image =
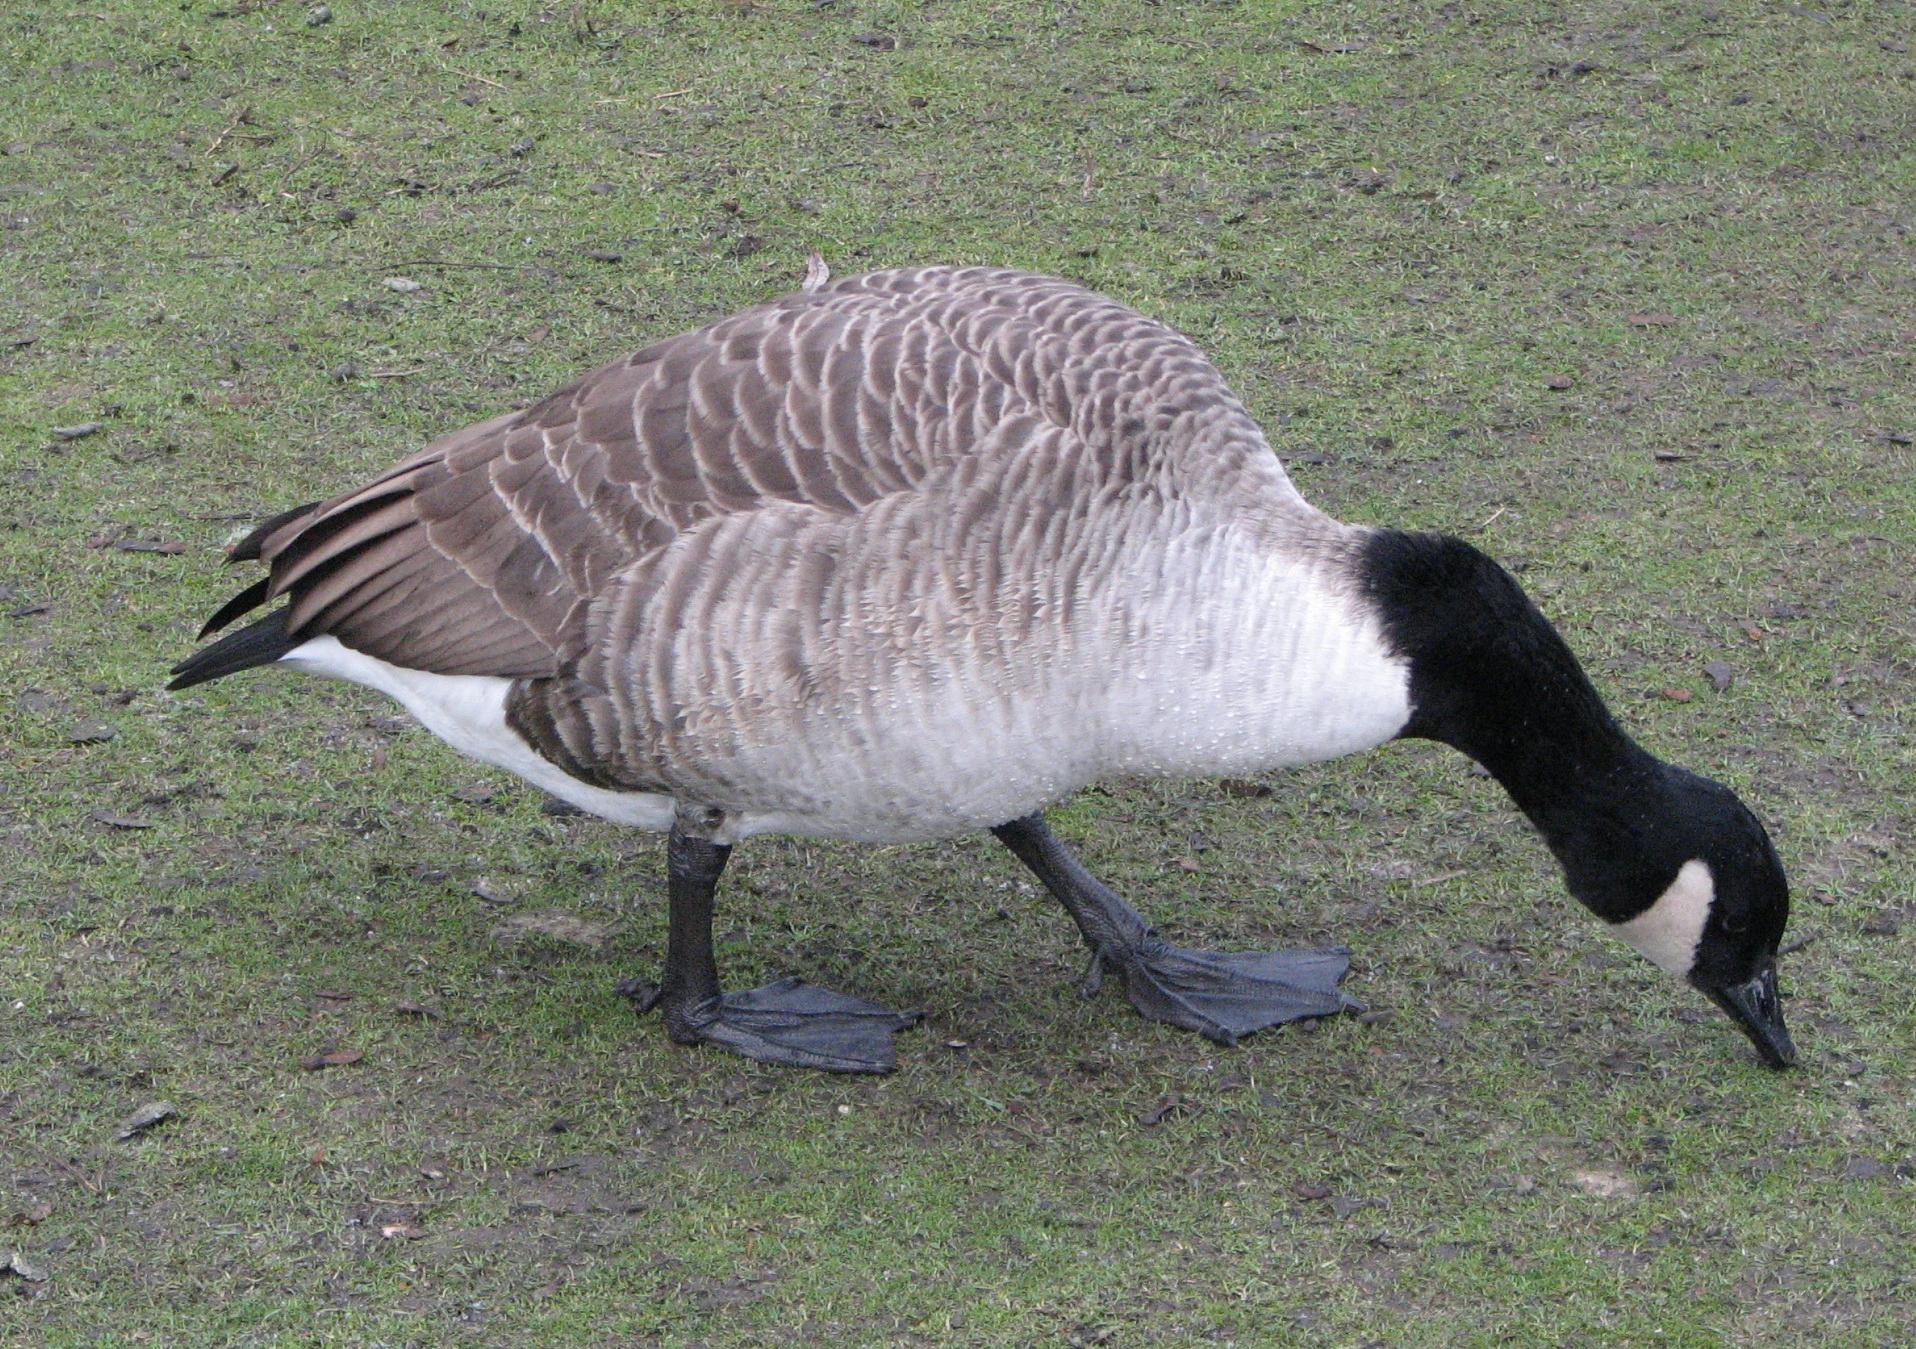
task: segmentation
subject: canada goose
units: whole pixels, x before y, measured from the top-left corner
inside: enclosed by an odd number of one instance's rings
[[[212,618],[207,633],[282,595],[291,602],[178,665],[175,690],[271,661],[386,691],[449,744],[611,821],[668,831],[670,933],[662,987],[625,985],[679,1043],[717,1043],[764,1062],[878,1072],[893,1066],[892,1033],[916,1019],[789,980],[746,994],[721,994],[710,941],[714,888],[733,844],[762,831],[897,843],[990,828],[1066,906],[1093,954],[1086,990],[1113,972],[1141,1013],[1226,1043],[1264,1026],[1345,1009],[1343,951],[1221,955],[1174,948],[1080,865],[1043,823],[1043,807],[1108,775],[1228,775],[1322,760],[1411,735],[1454,745],[1494,773],[1561,861],[1569,891],[1651,961],[1717,1001],[1774,1067],[1794,1060],[1774,981],[1788,885],[1764,828],[1731,791],[1642,751],[1613,720],[1566,645],[1505,571],[1461,539],[1344,526],[1304,502],[1250,415],[1191,341],[1127,307],[1067,282],[1003,270],[931,267],[860,275],[784,296],[615,362],[528,408],[449,435],[359,489],[270,519],[231,552],[270,571]]]

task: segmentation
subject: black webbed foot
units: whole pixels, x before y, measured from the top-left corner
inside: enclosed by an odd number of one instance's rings
[[[1222,1045],[1235,1045],[1240,1037],[1289,1021],[1361,1010],[1364,1005],[1337,988],[1349,968],[1349,951],[1342,949],[1221,954],[1175,947],[1151,935],[1134,947],[1107,948],[1098,961],[1121,974],[1129,1000],[1144,1017],[1196,1032]]]
[[[674,824],[667,847],[670,925],[663,983],[629,978],[616,991],[631,1000],[641,1014],[660,1007],[671,1039],[681,1045],[714,1044],[760,1062],[844,1073],[889,1073],[897,1066],[892,1034],[918,1023],[921,1013],[901,1013],[789,977],[757,989],[729,994],[721,992],[711,936],[714,891],[731,849],[695,832],[683,820]],[[710,812],[690,819],[690,825],[709,830],[723,822]]]
[[[754,1060],[786,1066],[847,1073],[890,1073],[897,1066],[892,1034],[918,1024],[922,1013],[901,1013],[789,977],[757,989],[665,1005],[667,1030],[676,1044],[715,1044]],[[620,986],[642,1013],[661,1003],[661,994],[648,983]]]
[[[1337,987],[1350,966],[1347,949],[1223,954],[1177,948],[1164,941],[1147,922],[1086,870],[1047,827],[1039,814],[996,827],[993,832],[1039,877],[1073,917],[1094,957],[1081,987],[1088,997],[1097,991],[1106,972],[1118,973],[1133,1004],[1144,1017],[1196,1032],[1224,1045],[1234,1045],[1241,1036],[1285,1022],[1364,1008]]]

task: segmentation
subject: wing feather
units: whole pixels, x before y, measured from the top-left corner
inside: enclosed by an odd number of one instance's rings
[[[927,268],[851,277],[782,298],[617,361],[529,407],[447,436],[350,493],[268,520],[233,553],[268,565],[270,579],[220,610],[222,623],[275,596],[289,596],[288,639],[330,634],[375,657],[427,671],[536,677],[611,670],[607,652],[646,610],[674,622],[689,593],[652,594],[653,575],[685,579],[685,567],[656,568],[650,560],[709,523],[784,502],[849,516],[947,471],[952,510],[940,532],[983,522],[997,490],[1037,490],[968,463],[1039,435],[1057,438],[1056,453],[1077,458],[1053,477],[1049,491],[1103,492],[1115,475],[1164,471],[1166,428],[1209,426],[1216,472],[1241,472],[1260,451],[1282,477],[1247,415],[1193,346],[1165,327],[1066,282],[979,268]],[[969,548],[953,583],[977,595],[992,590],[991,558]],[[831,572],[831,559],[792,555],[805,589]],[[714,567],[753,550],[687,540]],[[767,555],[786,556],[782,541],[766,539]],[[599,612],[618,590],[621,612]]]

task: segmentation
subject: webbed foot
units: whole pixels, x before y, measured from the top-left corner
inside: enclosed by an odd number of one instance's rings
[[[668,1032],[677,1044],[714,1044],[760,1062],[834,1072],[884,1074],[896,1069],[895,1033],[918,1024],[923,1013],[901,1013],[789,977],[753,990],[689,1000],[664,1008]],[[627,984],[620,988],[644,1012],[663,1001],[659,992],[649,984]]]
[[[1174,947],[1151,934],[1136,946],[1108,947],[1095,959],[1094,976],[1098,967],[1112,968],[1120,975],[1131,1003],[1145,1018],[1194,1031],[1222,1045],[1235,1045],[1240,1037],[1286,1022],[1362,1010],[1364,1005],[1337,987],[1349,969],[1349,951],[1342,949],[1221,954]]]
[[[1026,864],[1073,916],[1093,957],[1082,991],[1095,994],[1106,971],[1118,973],[1134,1006],[1146,1018],[1197,1032],[1227,1047],[1244,1035],[1289,1021],[1363,1009],[1363,1005],[1337,988],[1350,966],[1348,949],[1222,954],[1179,948],[1165,942],[1145,920],[1087,871],[1036,814],[996,827],[992,832]]]

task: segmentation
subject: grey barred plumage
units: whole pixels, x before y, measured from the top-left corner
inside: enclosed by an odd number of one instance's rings
[[[1182,335],[1122,305],[1066,282],[1000,270],[933,268],[869,274],[786,296],[616,361],[532,407],[446,437],[373,482],[274,528],[257,547],[271,574],[267,599],[289,596],[288,640],[333,636],[353,650],[411,671],[513,678],[509,722],[545,758],[583,782],[789,817],[845,815],[824,805],[819,764],[764,764],[768,744],[789,750],[822,721],[856,734],[887,717],[943,723],[960,737],[1018,732],[1021,707],[1056,697],[1111,702],[1081,662],[1105,663],[1179,629],[1151,606],[1201,580],[1206,559],[1235,546],[1297,559],[1347,554],[1353,535],[1297,496],[1258,428],[1207,359]],[[996,821],[925,810],[915,799],[886,813],[913,816],[853,832],[885,837]],[[1048,785],[1059,795],[1112,766],[1063,745]],[[895,760],[925,740],[872,733]],[[1082,724],[1053,734],[1085,745]]]
[[[1062,281],[990,269],[935,268],[864,275],[781,298],[614,362],[530,408],[450,435],[371,483],[279,527],[259,550],[273,570],[272,593],[295,596],[291,633],[329,633],[382,660],[441,673],[550,674],[580,657],[591,642],[593,599],[609,577],[710,519],[791,502],[846,516],[945,473],[951,495],[970,485],[973,512],[990,504],[976,471],[1039,429],[1055,438],[1050,482],[1028,468],[1018,486],[1058,505],[1126,486],[1187,494],[1223,485],[1254,463],[1266,490],[1283,480],[1259,430],[1209,362],[1183,336],[1112,301]],[[387,582],[399,578],[463,604],[427,633],[394,616]],[[465,604],[490,617],[475,625]]]

